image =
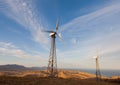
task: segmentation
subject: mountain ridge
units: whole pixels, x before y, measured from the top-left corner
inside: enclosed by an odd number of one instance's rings
[[[0,65],[0,70],[6,71],[6,70],[10,71],[8,70],[45,70],[46,69],[45,65],[44,67],[26,67],[22,65],[14,64],[8,64],[4,65]]]

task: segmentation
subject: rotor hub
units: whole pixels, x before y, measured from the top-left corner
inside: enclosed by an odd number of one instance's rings
[[[55,38],[56,32],[52,32],[51,34],[50,32],[50,36],[53,38]]]

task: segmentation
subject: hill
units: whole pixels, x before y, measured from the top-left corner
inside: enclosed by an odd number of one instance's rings
[[[9,70],[25,70],[29,69],[21,65],[11,64],[13,65],[7,64],[9,65],[0,65],[0,70],[4,70],[2,71]]]
[[[45,70],[47,68],[45,67],[26,67],[21,65],[13,64],[9,64],[5,65],[0,65],[0,70],[2,71],[6,71],[19,70]]]

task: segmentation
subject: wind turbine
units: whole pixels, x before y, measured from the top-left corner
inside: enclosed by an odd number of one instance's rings
[[[57,64],[56,50],[56,43],[55,38],[56,40],[56,34],[57,36],[60,40],[62,40],[61,36],[59,36],[58,32],[59,20],[57,20],[56,23],[56,31],[42,31],[45,32],[50,33],[50,36],[52,40],[51,39],[51,44],[50,53],[49,57],[47,70],[48,74],[48,77],[53,77],[51,78],[58,77]]]
[[[99,82],[101,81],[101,74],[99,66],[99,57],[97,52],[97,55],[94,57],[96,62],[96,81]]]

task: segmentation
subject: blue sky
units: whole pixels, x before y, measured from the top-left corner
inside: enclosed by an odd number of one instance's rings
[[[120,38],[119,40],[120,34],[120,1],[118,0],[0,0],[0,64],[18,64],[28,66],[47,66],[49,55],[50,44],[51,40],[50,39],[49,34],[43,32],[40,30],[55,30],[55,24],[58,17],[60,18],[59,29],[59,33],[62,37],[64,41],[64,43],[63,43],[58,39],[56,39],[57,55],[58,67],[61,68],[81,68],[94,69],[95,67],[95,59],[92,57],[97,55],[97,49],[98,51],[100,63],[100,67],[103,69],[120,69],[120,68],[118,68],[120,64]]]

